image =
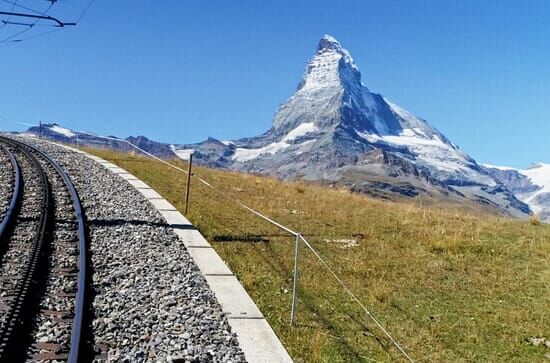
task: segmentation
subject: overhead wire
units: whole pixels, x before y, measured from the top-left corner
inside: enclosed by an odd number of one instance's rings
[[[96,0],[90,0],[90,3],[89,1],[88,5],[77,19],[76,22],[78,24],[86,14],[94,2]]]
[[[10,12],[13,12],[15,8],[15,5],[18,1],[19,0],[15,0],[15,3],[14,5],[12,5]],[[8,24],[4,23],[3,23],[1,27],[0,25],[0,29],[6,26]],[[9,20],[10,18],[10,16],[8,16],[6,20]]]
[[[31,8],[17,3],[17,0],[13,2],[9,0],[0,0],[4,2],[12,5],[12,9],[11,11],[12,13],[15,8],[16,7],[20,7],[18,8],[24,9],[39,15],[43,15],[41,12]]]
[[[14,38],[19,36],[20,35],[25,33],[39,23],[41,19],[36,19],[30,26],[26,28],[21,31],[14,34],[4,39],[0,40],[0,44],[9,42],[10,41]],[[54,4],[54,2],[52,2],[44,12],[40,13],[40,15],[44,15],[44,16],[50,11]],[[2,1],[6,1],[8,0],[4,0]]]
[[[13,34],[1,40],[0,41],[0,45],[5,45],[11,43],[21,42],[51,34],[60,30],[60,28],[50,31],[46,31],[26,37],[18,39],[14,39],[24,34],[36,26],[42,26],[39,19],[31,23],[19,23],[21,24],[10,23],[9,20],[11,15],[10,14],[0,26],[0,30],[9,24],[27,26],[27,28]],[[43,13],[27,6],[18,3],[19,0],[0,0],[5,3],[10,4],[11,8],[10,12],[13,12],[16,7],[23,9],[36,14],[45,16],[57,1],[51,1],[49,6]],[[78,24],[88,12],[96,0],[90,0],[84,9],[77,18],[73,25]],[[44,24],[46,26],[54,26],[52,25],[48,25]]]
[[[52,33],[57,32],[63,30],[63,28],[56,27],[55,29],[50,29],[52,30],[42,32],[20,39],[13,40],[13,42],[19,42],[26,41],[32,39],[37,38],[48,35]]]

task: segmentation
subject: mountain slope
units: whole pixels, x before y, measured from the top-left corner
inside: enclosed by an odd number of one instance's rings
[[[304,273],[300,277],[298,324],[289,326],[290,300],[291,281],[288,277],[294,266],[294,241],[246,211],[233,200],[255,207],[284,225],[303,233],[363,303],[380,319],[414,359],[430,362],[500,362],[509,357],[522,362],[540,362],[548,351],[542,343],[537,347],[527,343],[533,337],[547,336],[548,324],[547,256],[550,248],[550,226],[538,226],[472,212],[463,213],[463,204],[458,208],[441,204],[434,208],[419,207],[416,203],[382,201],[337,189],[213,169],[197,167],[195,173],[216,186],[217,192],[198,183],[193,186],[194,196],[188,217],[207,238],[216,250],[237,274],[295,361],[351,362],[399,360],[399,353],[390,345],[373,337],[378,331],[360,318],[365,311],[351,303],[347,294],[319,264],[315,256],[305,248],[300,251],[300,267]],[[124,168],[162,194],[178,209],[184,211],[182,174],[172,168],[144,157],[131,156],[98,149],[89,151]],[[186,163],[175,162],[180,167],[185,169]]]
[[[351,190],[390,199],[398,197],[425,197],[437,200],[442,198],[461,203],[467,200],[514,217],[526,218],[531,211],[527,205],[516,198],[497,177],[459,149],[434,127],[379,94],[370,91],[363,82],[358,67],[348,51],[333,37],[326,35],[320,40],[315,54],[309,62],[294,94],[277,109],[271,128],[262,135],[233,141],[222,141],[210,138],[201,143],[186,145],[171,145],[155,142],[144,137],[125,139],[158,156],[169,157],[188,154],[187,149],[195,150],[194,160],[202,165],[252,173],[267,174],[288,180],[300,179],[347,187]],[[122,139],[106,139],[65,129],[55,124],[42,126],[42,134],[55,140],[97,146],[103,146],[126,151],[133,149]],[[38,128],[30,128],[31,133],[39,133]]]
[[[210,139],[202,143],[176,147],[182,149],[191,148],[197,151],[197,157],[203,164],[254,173],[269,174],[285,179],[301,179],[343,184],[354,190],[384,196],[395,194],[414,196],[421,194],[456,199],[467,198],[517,217],[525,217],[530,209],[517,199],[497,180],[431,125],[378,94],[372,92],[363,84],[359,70],[351,55],[333,37],[325,35],[320,41],[315,55],[308,63],[305,73],[295,93],[277,109],[271,129],[261,136],[226,142]]]
[[[530,206],[531,210],[538,215],[540,219],[546,222],[550,222],[550,164],[541,163],[537,163],[526,169],[518,169],[489,165],[484,165],[486,169],[498,179],[521,200]]]

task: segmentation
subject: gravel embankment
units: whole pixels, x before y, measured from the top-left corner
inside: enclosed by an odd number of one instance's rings
[[[182,361],[201,362],[243,362],[244,357],[215,297],[182,243],[148,201],[123,179],[111,173],[90,159],[57,146],[35,140],[23,139],[40,147],[58,160],[69,174],[81,197],[88,222],[91,245],[94,290],[97,294],[93,302],[93,332],[96,345],[108,347],[109,360],[133,362],[146,361],[166,361],[171,357]]]
[[[0,222],[2,221],[8,208],[9,204],[11,200],[14,186],[14,171],[10,160],[4,148],[0,147]]]

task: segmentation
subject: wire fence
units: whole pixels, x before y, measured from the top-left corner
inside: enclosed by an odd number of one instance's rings
[[[380,320],[374,314],[358,297],[349,287],[330,265],[327,261],[311,243],[303,234],[279,222],[240,200],[228,195],[222,190],[218,188],[211,182],[207,181],[195,172],[190,176],[199,182],[213,192],[219,197],[234,204],[273,226],[283,231],[295,239],[294,258],[293,285],[290,323],[293,324],[296,314],[300,249],[301,245],[305,246],[332,278],[335,283],[342,288],[349,297],[371,321],[372,321],[397,349],[402,356],[410,362],[414,362],[413,358],[409,355],[402,345],[393,337]],[[92,136],[96,138],[113,141],[127,145],[131,149],[135,150],[179,172],[187,175],[188,171],[161,158],[150,153],[127,140],[109,136],[104,136],[89,132],[83,131],[72,131],[77,135],[83,135]]]

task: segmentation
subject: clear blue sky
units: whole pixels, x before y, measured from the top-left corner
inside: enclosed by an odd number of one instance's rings
[[[177,143],[198,142],[210,135],[223,140],[255,135],[268,130],[277,106],[293,93],[320,37],[326,33],[333,35],[350,51],[358,64],[368,87],[427,120],[478,161],[522,167],[536,161],[550,162],[550,120],[547,109],[550,103],[550,1],[540,1],[187,1],[179,0],[163,1],[97,0],[77,27],[0,48],[0,115],[3,129],[23,129],[13,121],[34,122],[40,120],[59,123],[72,128],[122,136],[143,134],[155,140]],[[88,1],[76,0],[58,2],[51,13],[73,21]],[[14,30],[0,28],[1,39]],[[24,4],[38,4],[38,0],[19,0]]]

